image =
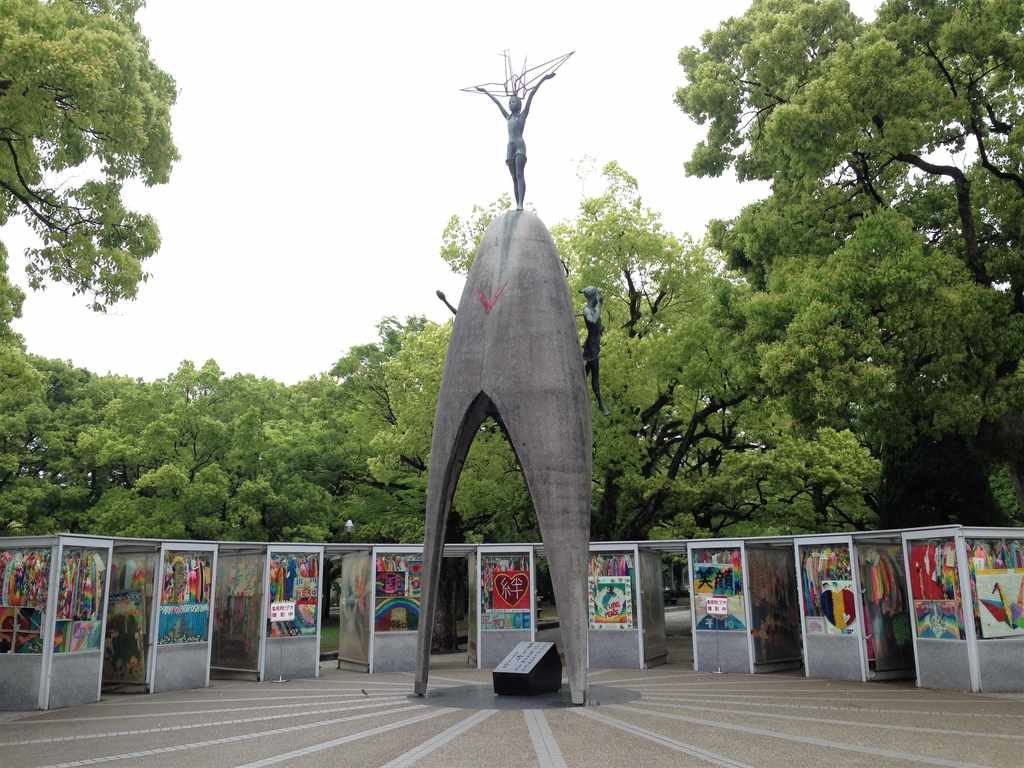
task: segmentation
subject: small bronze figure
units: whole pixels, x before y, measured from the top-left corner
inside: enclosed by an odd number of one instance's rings
[[[582,313],[587,330],[587,335],[583,347],[583,357],[585,365],[585,373],[590,375],[592,388],[599,409],[604,416],[608,416],[609,412],[603,403],[600,389],[599,368],[601,337],[603,333],[603,324],[601,318],[603,299],[600,291],[596,287],[588,286],[581,291],[587,300]]]
[[[523,134],[534,96],[542,83],[554,77],[557,69],[571,56],[572,52],[527,69],[524,61],[522,72],[513,72],[510,58],[507,50],[504,54],[506,78],[499,92],[493,83],[462,89],[469,92],[477,92],[487,95],[499,109],[507,122],[508,136],[506,163],[513,181],[516,210],[522,210],[525,196],[525,180],[526,148]],[[508,109],[500,102],[496,94],[509,97]]]

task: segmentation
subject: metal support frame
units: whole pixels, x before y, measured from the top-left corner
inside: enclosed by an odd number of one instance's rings
[[[899,546],[903,549],[904,573],[905,579],[908,565],[905,551],[902,547],[902,536],[897,532],[861,532],[850,535],[853,545],[850,551],[851,557],[851,569],[856,573],[858,624],[861,629],[861,639],[863,666],[863,681],[904,679],[908,677],[899,670],[879,673],[870,669],[870,661],[867,654],[868,627],[866,622],[867,616],[867,604],[864,587],[860,582],[861,547],[873,545],[886,546]],[[905,584],[909,604],[908,615],[910,623],[914,625],[911,585],[908,578]],[[917,665],[916,628],[912,632],[915,663],[915,680],[918,675]],[[876,642],[876,655],[878,646]]]
[[[801,548],[823,545],[847,545],[850,558],[851,577],[855,597],[856,615],[853,635],[857,637],[857,643],[862,683],[867,681],[867,665],[863,607],[860,599],[861,593],[859,570],[856,559],[856,552],[852,535],[826,535],[794,538],[794,556],[800,607],[805,677],[812,677],[808,644],[807,621],[803,591]]]
[[[324,558],[338,559],[341,566],[342,580],[345,580],[345,558],[350,555],[359,554],[366,554],[370,570],[374,569],[372,554],[372,547],[368,544],[364,550],[352,550],[348,549],[340,551],[328,549],[329,544],[325,549]],[[342,657],[342,645],[345,639],[345,633],[341,632],[340,620],[344,613],[345,595],[343,589],[339,594],[338,612],[339,618],[338,655],[337,668],[342,670],[342,664],[348,663],[354,665],[362,663],[347,660]],[[373,584],[375,580],[372,573],[367,575],[369,584]],[[366,672],[369,668],[369,657],[367,652]],[[367,636],[367,651],[369,653],[369,637]],[[367,631],[372,631],[372,626],[368,626]],[[369,609],[369,596],[367,596],[367,605]]]
[[[980,640],[974,617],[974,609],[977,599],[968,559],[971,555],[967,548],[967,538],[996,539],[1015,538],[1024,539],[1024,532],[1020,529],[988,527],[967,527],[952,525],[902,531],[905,567],[911,603],[913,603],[913,586],[910,568],[910,550],[915,542],[939,539],[953,539],[955,546],[961,607],[960,617],[965,638],[961,641],[949,640],[944,642],[962,642],[966,644],[971,691],[978,692],[982,690],[979,646]],[[921,686],[916,613],[915,618],[911,623],[915,655],[915,670],[917,674],[917,686]],[[999,642],[998,638],[984,642]]]
[[[927,541],[938,539],[953,539],[957,561],[957,575],[960,594],[960,618],[964,632],[964,639],[960,641],[954,640],[945,641],[954,643],[963,642],[967,647],[969,671],[972,692],[980,689],[980,677],[973,617],[973,597],[967,565],[964,538],[959,525],[911,531],[904,531],[901,536],[904,558],[904,567],[909,599],[913,616],[911,623],[915,665],[915,686],[921,687],[920,661],[916,615],[916,608],[914,604],[910,551],[914,542]]]
[[[140,554],[155,557],[152,572],[152,596],[150,607],[143,619],[146,624],[146,636],[147,640],[145,651],[146,664],[144,674],[143,686],[147,692],[151,689],[151,681],[149,659],[153,636],[157,629],[152,623],[153,613],[153,604],[157,599],[157,574],[159,567],[160,550],[161,542],[153,540],[146,545],[131,543],[118,547],[118,537],[112,537],[113,544],[111,558],[116,554]],[[145,599],[145,585],[142,592]],[[111,577],[113,567],[111,563]]]
[[[753,640],[751,632],[751,621],[752,617],[748,579],[749,572],[748,567],[745,542],[741,539],[718,539],[689,542],[687,546],[687,564],[689,572],[689,587],[691,607],[691,639],[693,651],[693,667],[696,672],[698,668],[697,630],[696,625],[696,593],[694,587],[693,552],[701,550],[739,549],[741,558],[742,576],[742,593],[744,608],[745,631],[748,654],[748,673],[754,673],[754,655]]]
[[[589,571],[589,557],[595,553],[626,553],[632,555],[633,563],[631,579],[635,594],[633,610],[636,617],[635,630],[637,634],[639,669],[644,670],[646,666],[643,642],[643,625],[642,592],[640,573],[639,548],[636,543],[591,543],[589,547],[588,562]],[[588,583],[588,639],[590,631],[595,631],[590,628],[590,589]],[[589,638],[588,641],[588,662],[585,667],[589,671]]]
[[[52,667],[53,645],[52,641],[55,629],[56,604],[59,582],[59,575],[62,553],[61,536],[19,539],[15,548],[50,547],[51,551],[50,570],[48,576],[48,589],[41,630],[43,646],[37,694],[37,709],[48,710],[49,696],[49,685]]]
[[[375,585],[376,579],[376,567],[377,555],[398,554],[416,554],[423,555],[423,545],[399,545],[374,545],[371,550],[371,583]],[[369,616],[370,637],[368,657],[369,661],[368,666],[370,675],[375,672],[375,619],[377,603],[376,588],[372,588]]]
[[[100,660],[97,673],[96,702],[101,699],[104,650],[108,617],[110,589],[112,570],[113,540],[108,539],[108,544],[106,550],[106,570],[104,588],[104,597],[102,613],[101,637],[103,638],[99,652]]]
[[[794,536],[773,536],[771,537],[753,537],[749,539],[743,539],[743,575],[744,593],[748,603],[746,614],[748,619],[747,628],[750,644],[750,668],[752,673],[766,673],[780,671],[803,663],[803,637],[802,630],[800,635],[801,653],[799,657],[794,656],[787,658],[763,662],[759,671],[753,632],[753,605],[751,587],[753,576],[752,567],[749,566],[749,556],[752,551],[783,551],[795,558],[795,552],[793,546]],[[803,618],[799,600],[801,586],[798,569],[794,586],[798,598],[797,605],[798,617]]]
[[[53,659],[54,655],[53,640],[55,633],[57,599],[59,594],[59,581],[65,548],[74,548],[100,550],[106,553],[106,564],[103,588],[103,603],[100,616],[102,638],[106,636],[106,626],[109,601],[109,591],[112,563],[113,540],[109,538],[87,538],[63,535],[53,537],[36,537],[20,539],[13,548],[51,547],[51,555],[47,601],[40,630],[43,645],[37,702],[38,710],[48,710],[53,676]],[[96,701],[100,699],[102,686],[103,646],[99,650],[99,663],[97,667]]]
[[[483,636],[482,623],[482,607],[481,586],[482,558],[486,555],[508,555],[529,554],[530,602],[530,642],[535,641],[537,620],[536,615],[536,591],[534,549],[533,545],[498,545],[480,545],[476,547],[476,593],[474,597],[477,612],[476,629],[476,666],[478,670],[482,669],[482,640]]]
[[[148,657],[147,672],[150,693],[157,693],[159,688],[156,676],[158,650],[160,645],[159,640],[159,620],[162,603],[165,555],[169,552],[211,552],[211,575],[209,610],[206,641],[207,647],[204,687],[208,687],[210,679],[210,667],[216,595],[217,559],[219,547],[218,543],[183,541],[166,541],[161,544],[155,571],[153,610],[151,621],[152,632],[149,637],[150,644]]]
[[[265,551],[263,586],[263,597],[260,612],[261,620],[258,680],[265,681],[266,675],[267,645],[269,638],[268,608],[270,601],[270,561],[274,554],[319,554],[318,571],[316,649],[314,656],[314,678],[319,677],[319,661],[322,621],[324,562],[325,554],[323,545],[295,544],[268,544]],[[285,642],[288,638],[275,638]],[[327,604],[329,607],[329,595]]]

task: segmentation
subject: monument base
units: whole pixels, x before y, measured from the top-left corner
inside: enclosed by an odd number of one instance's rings
[[[531,696],[560,691],[562,676],[562,663],[555,644],[550,642],[534,642],[524,641],[517,644],[493,672],[493,682],[494,692],[499,695],[522,696]]]

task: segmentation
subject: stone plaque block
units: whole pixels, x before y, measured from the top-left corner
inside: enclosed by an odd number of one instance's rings
[[[494,692],[499,695],[529,696],[538,694],[556,692],[561,688],[562,664],[558,651],[554,643],[525,641],[517,644],[493,672],[493,680]]]

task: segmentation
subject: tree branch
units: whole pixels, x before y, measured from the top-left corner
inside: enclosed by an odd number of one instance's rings
[[[944,77],[951,91],[954,98],[958,98],[958,91],[955,82],[946,66],[931,46],[931,43],[926,43],[925,46],[926,51],[936,64]]]
[[[850,164],[858,180],[862,187],[879,206],[888,207],[888,205],[883,199],[874,186],[870,176],[870,172],[867,157],[864,153],[858,150],[854,150],[853,154],[860,162],[860,168],[855,162]]]
[[[997,118],[991,103],[986,103],[985,105],[988,117],[991,124],[991,129],[993,132],[1008,136],[1012,130],[1013,126],[1009,123],[1001,120]]]
[[[951,165],[944,165],[932,163],[912,153],[899,153],[892,156],[897,160],[911,165],[931,175],[941,175],[953,179],[956,189],[957,206],[961,224],[961,233],[965,242],[967,262],[972,271],[976,282],[985,286],[991,286],[991,281],[981,261],[978,239],[970,198],[970,182],[961,169]]]
[[[996,167],[989,159],[985,144],[985,131],[978,111],[976,86],[972,85],[969,90],[970,96],[970,112],[971,130],[976,139],[982,166],[998,178],[1015,183],[1019,190],[1024,194],[1024,177],[1014,173]]]

